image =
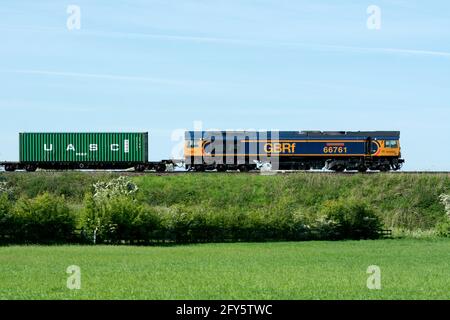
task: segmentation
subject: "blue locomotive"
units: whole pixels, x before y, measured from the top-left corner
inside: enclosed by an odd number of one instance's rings
[[[184,149],[186,168],[195,171],[213,170],[222,171],[232,170],[247,171],[259,168],[263,163],[269,163],[273,169],[290,170],[326,169],[340,172],[346,170],[356,170],[364,173],[367,169],[385,171],[400,169],[404,161],[401,157],[400,146],[400,131],[274,131],[186,131],[185,136],[185,145]]]

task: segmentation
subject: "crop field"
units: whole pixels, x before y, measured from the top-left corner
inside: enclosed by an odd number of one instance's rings
[[[321,241],[295,242],[201,244],[193,245],[147,247],[125,246],[11,246],[0,247],[0,299],[7,299],[448,299],[450,295],[450,239],[395,239],[390,240],[341,241],[337,242]],[[381,273],[381,289],[367,289],[367,280],[369,276],[366,269],[371,265],[379,266]],[[70,275],[66,271],[71,264],[80,267],[80,289],[67,289],[67,280]]]

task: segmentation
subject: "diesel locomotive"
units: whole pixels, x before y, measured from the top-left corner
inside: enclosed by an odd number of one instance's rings
[[[295,170],[326,169],[338,172],[346,170],[355,170],[363,172],[369,169],[382,171],[399,170],[404,162],[400,150],[400,132],[396,131],[189,131],[185,133],[184,159],[180,161],[174,160],[148,161],[148,132],[110,133],[19,133],[19,162],[0,162],[5,171],[47,169],[56,170],[90,169],[97,170],[134,168],[138,172],[149,170],[164,172],[169,165],[183,165],[189,171],[217,170],[223,172],[230,170],[238,170],[242,172],[269,167],[276,170]]]
[[[294,170],[325,169],[341,172],[345,170],[356,170],[363,172],[369,169],[382,171],[399,170],[404,162],[401,158],[400,143],[400,132],[395,131],[278,131],[190,131],[185,134],[185,155],[186,169],[200,171],[215,169],[219,171],[235,170],[246,171],[257,169],[261,163],[270,163],[275,169]]]

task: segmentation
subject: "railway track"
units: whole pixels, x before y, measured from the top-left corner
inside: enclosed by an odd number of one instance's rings
[[[171,175],[196,174],[226,174],[249,175],[261,175],[292,174],[315,174],[348,175],[353,175],[358,174],[362,175],[383,174],[450,174],[450,171],[391,171],[382,173],[378,171],[368,171],[363,173],[355,171],[351,171],[337,172],[326,170],[280,170],[266,171],[262,172],[258,170],[255,170],[247,172],[231,171],[224,172],[210,171],[200,172],[180,170],[161,172],[149,171],[141,172],[137,172],[130,170],[57,170],[39,170],[35,173],[44,173],[83,172],[87,174],[92,174],[107,173],[127,175],[133,176],[150,175],[162,176]],[[5,174],[34,174],[24,171],[17,171],[13,173],[8,173],[0,169],[0,173]]]
[[[235,171],[223,172],[219,173],[215,171],[198,172],[186,171],[164,172],[147,172],[141,173],[126,171],[118,172],[127,175],[144,175],[151,174],[159,176],[171,175],[192,174],[226,174],[249,175],[276,175],[280,174],[284,175],[307,174],[337,175],[362,175],[385,174],[446,174],[450,175],[450,171],[395,171],[389,172],[369,171],[362,173],[355,171],[333,172],[335,171],[302,171],[298,170],[296,171],[281,170],[277,171],[263,172],[258,171],[240,172]]]

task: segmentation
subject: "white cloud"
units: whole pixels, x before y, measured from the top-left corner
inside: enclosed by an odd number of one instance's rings
[[[373,47],[366,47],[348,46],[332,45],[314,44],[310,46],[320,48],[329,49],[354,51],[367,52],[372,52],[390,54],[405,54],[414,55],[431,56],[450,57],[450,52],[442,51],[427,50],[411,49],[393,48]],[[295,43],[291,43],[289,44],[295,45]]]
[[[7,72],[19,74],[38,75],[58,76],[69,77],[92,78],[108,80],[133,81],[142,81],[165,85],[206,85],[211,84],[208,82],[193,81],[187,80],[186,81],[180,80],[176,80],[160,78],[148,77],[144,76],[124,75],[111,74],[93,73],[65,72],[67,71],[38,70],[32,69],[26,69],[22,70],[4,70],[0,71],[1,72]]]
[[[335,45],[316,43],[312,43],[289,41],[291,42],[238,38],[212,37],[189,35],[191,36],[181,35],[155,34],[149,33],[123,32],[108,32],[92,30],[84,30],[76,35],[79,36],[107,37],[120,38],[132,38],[153,39],[171,41],[179,41],[203,43],[216,43],[238,45],[269,46],[280,46],[301,47],[319,50],[332,50],[375,53],[388,54],[402,54],[426,56],[445,57],[450,57],[450,52],[437,50],[399,48],[379,47],[364,47],[340,45]],[[57,33],[67,32],[67,30],[49,27],[29,26],[8,26],[2,25],[0,29],[11,30],[24,30],[38,32],[59,32]],[[118,79],[122,77],[122,80],[127,80],[124,78],[132,79],[167,83],[165,79],[157,79],[132,76],[128,77],[108,75],[109,79]],[[107,75],[101,75],[102,77]]]

